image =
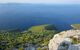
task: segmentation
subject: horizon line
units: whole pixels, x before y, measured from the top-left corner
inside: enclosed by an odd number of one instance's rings
[[[50,3],[20,3],[10,2],[8,3],[0,3],[1,4],[38,4],[49,5],[80,5],[80,4],[68,3],[64,3],[66,4],[62,3],[52,3],[54,4]]]

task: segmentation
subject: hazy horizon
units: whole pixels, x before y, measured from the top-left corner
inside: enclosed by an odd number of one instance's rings
[[[0,3],[25,3],[28,4],[26,3],[33,4],[80,4],[80,0],[0,0]]]

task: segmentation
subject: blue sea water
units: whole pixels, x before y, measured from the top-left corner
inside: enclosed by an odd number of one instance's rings
[[[61,30],[66,30],[71,29],[71,26],[69,25],[73,24],[80,23],[80,5],[44,5],[40,4],[42,5],[38,4],[0,4],[0,30],[16,29],[18,29],[22,30],[27,29],[32,26],[36,25],[47,24],[53,24],[58,28],[56,29],[63,31]]]

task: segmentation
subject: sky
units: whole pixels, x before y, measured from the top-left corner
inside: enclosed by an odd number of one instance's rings
[[[39,3],[46,4],[80,4],[80,0],[0,0],[0,3],[38,3],[41,4]]]

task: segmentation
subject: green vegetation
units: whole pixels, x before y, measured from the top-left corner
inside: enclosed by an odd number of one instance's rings
[[[79,44],[80,42],[80,38],[71,37],[73,38],[71,38],[72,40],[72,44]]]
[[[38,50],[42,50],[39,46],[37,49]]]
[[[0,50],[14,50],[12,49],[17,48],[19,50],[24,50],[24,49],[27,45],[29,47],[31,45],[37,47],[35,48],[39,48],[37,49],[39,50],[43,48],[41,47],[48,46],[49,41],[53,36],[53,35],[57,33],[56,29],[55,31],[56,28],[52,25],[39,25],[41,26],[37,26],[31,27],[28,31],[20,32],[8,32],[0,33]],[[48,48],[44,48],[43,50],[48,50]],[[54,29],[53,30],[53,28],[54,28]]]
[[[80,38],[71,37],[72,41],[72,44],[79,44],[80,42]],[[80,24],[73,24],[71,25],[73,28],[74,29],[80,30]]]
[[[42,32],[46,30],[46,31],[50,31],[54,30],[52,31],[56,30],[56,27],[53,25],[48,24],[44,25],[41,25],[32,27],[27,31],[36,32]]]
[[[75,29],[80,29],[80,24],[72,24],[71,26]]]

